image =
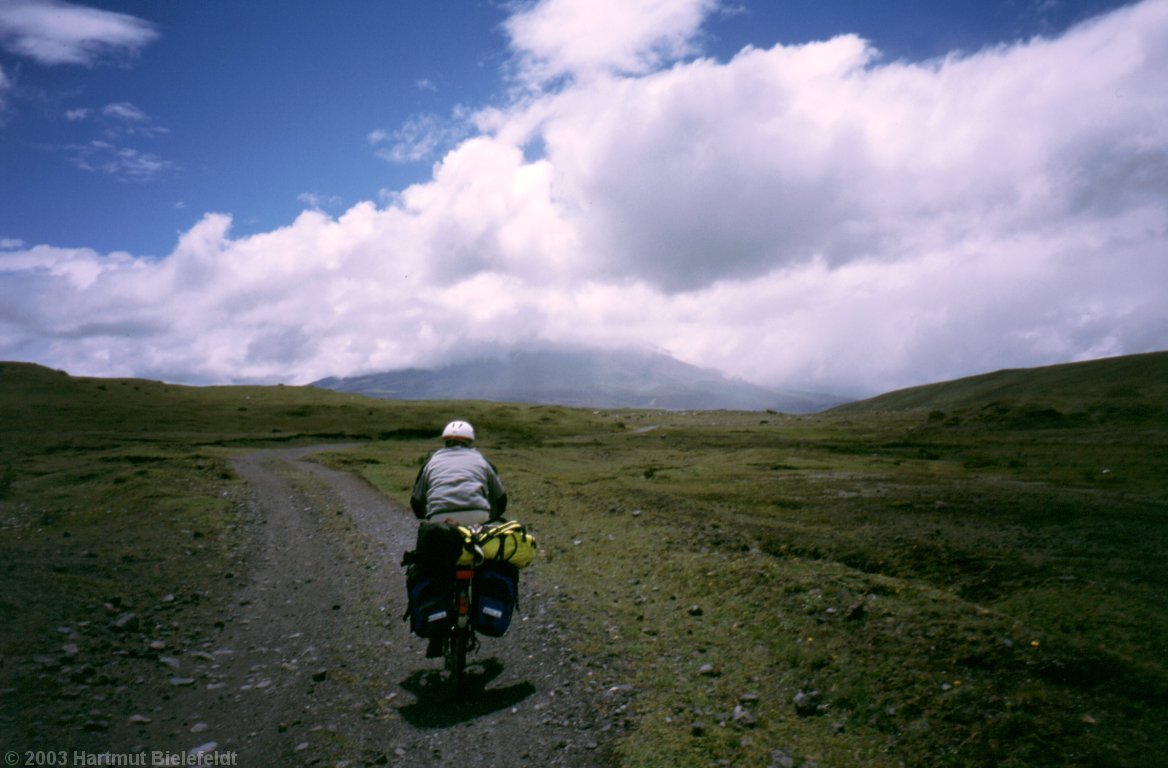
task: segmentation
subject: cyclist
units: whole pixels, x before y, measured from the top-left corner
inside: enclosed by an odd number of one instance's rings
[[[410,500],[412,510],[418,519],[439,522],[451,520],[460,525],[480,524],[501,519],[507,507],[507,496],[502,482],[495,467],[473,446],[475,435],[472,425],[465,421],[455,420],[445,426],[442,436],[446,446],[434,453],[418,473]]]
[[[475,435],[472,425],[465,421],[455,420],[445,426],[442,437],[446,446],[434,452],[418,473],[410,499],[411,508],[424,527],[427,522],[463,525],[483,524],[501,519],[507,507],[507,495],[496,468],[473,446]],[[428,658],[442,657],[443,637],[430,637],[426,654]],[[422,551],[422,535],[425,531],[420,528],[418,550]]]

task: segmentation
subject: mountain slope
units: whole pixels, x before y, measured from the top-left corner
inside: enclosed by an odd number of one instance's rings
[[[775,410],[794,413],[816,412],[839,403],[844,399],[822,394],[769,390],[743,381],[728,379],[718,372],[686,364],[665,355],[627,351],[546,351],[515,351],[503,357],[482,358],[433,370],[414,368],[347,378],[328,378],[314,382],[312,386],[382,398],[427,400],[464,399],[553,404],[583,407],[620,407],[677,410]]]
[[[1055,409],[1062,414],[1088,414],[1113,418],[1128,416],[1143,419],[1168,412],[1168,352],[1150,353],[1028,369],[1011,369],[900,390],[834,408],[832,412],[857,414],[876,412],[926,410],[961,410],[1012,407]]]

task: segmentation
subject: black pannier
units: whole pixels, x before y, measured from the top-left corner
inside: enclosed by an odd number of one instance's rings
[[[427,638],[442,634],[450,625],[454,615],[454,590],[453,575],[454,567],[463,549],[463,538],[456,528],[443,524],[423,523],[418,528],[415,549],[404,554],[402,563],[407,566],[407,585],[408,604],[405,618],[409,618],[411,631],[420,637]]]
[[[423,522],[418,528],[415,548],[412,561],[422,574],[450,574],[464,549],[464,540],[458,528],[439,523]]]

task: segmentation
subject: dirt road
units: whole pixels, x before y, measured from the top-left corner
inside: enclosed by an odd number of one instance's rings
[[[473,660],[471,693],[455,699],[436,660],[424,659],[424,642],[411,636],[400,618],[406,607],[400,555],[413,545],[416,519],[359,478],[302,460],[313,448],[251,454],[234,463],[252,490],[251,508],[263,531],[255,573],[241,594],[239,618],[225,636],[225,684],[205,733],[223,749],[238,749],[240,765],[325,763],[416,765],[503,765],[527,760],[536,765],[590,766],[603,764],[605,751],[581,672],[572,665],[555,623],[541,620],[543,602],[535,567],[525,574],[521,588],[521,616],[504,639],[486,638]]]
[[[481,650],[471,658],[469,691],[455,698],[437,660],[423,658],[425,642],[410,635],[401,617],[406,605],[400,555],[413,544],[417,520],[360,478],[305,460],[322,447],[261,451],[233,460],[233,467],[247,482],[245,522],[236,533],[241,543],[233,571],[224,574],[230,599],[217,601],[217,609],[159,606],[156,611],[139,609],[132,625],[93,662],[90,680],[77,686],[61,678],[72,699],[54,706],[58,729],[41,713],[20,738],[20,745],[125,755],[144,754],[148,766],[155,755],[190,756],[192,751],[242,766],[495,766],[499,765],[596,766],[611,764],[611,743],[623,720],[621,697],[592,674],[593,665],[571,656],[564,630],[554,617],[558,591],[540,583],[538,562],[521,575],[520,610],[505,638],[483,638]]]

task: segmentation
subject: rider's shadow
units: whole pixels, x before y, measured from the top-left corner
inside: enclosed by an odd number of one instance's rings
[[[402,682],[401,686],[416,697],[416,702],[398,708],[405,720],[416,727],[427,728],[443,728],[472,720],[515,705],[535,692],[535,686],[527,681],[500,688],[487,689],[487,685],[502,673],[503,665],[494,658],[467,664],[462,689],[457,691],[447,674],[434,670],[423,670],[413,673]]]

